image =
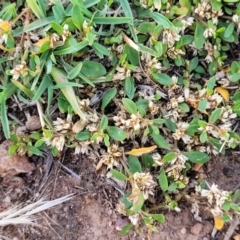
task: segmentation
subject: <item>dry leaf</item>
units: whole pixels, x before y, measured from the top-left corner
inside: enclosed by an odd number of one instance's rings
[[[221,230],[223,228],[224,224],[224,222],[220,216],[214,216],[214,225],[217,230]]]
[[[221,95],[224,99],[225,101],[229,101],[229,94],[228,90],[222,87],[218,87],[214,90]]]
[[[192,167],[192,171],[193,170],[197,172],[199,171],[199,170],[203,165],[203,163],[197,163]]]
[[[125,153],[127,154],[136,156],[140,156],[144,154],[146,154],[156,149],[157,147],[158,146],[154,145],[150,147],[136,149],[132,149],[131,151]]]
[[[100,160],[97,165],[96,168],[96,173],[97,173],[101,170],[103,163],[103,162],[104,161]]]
[[[84,122],[81,120],[77,121],[73,126],[72,129],[73,133],[78,133],[84,129],[86,125],[86,122]]]
[[[189,103],[193,108],[197,109],[198,107],[199,100],[197,100],[188,98],[186,99],[187,103]]]

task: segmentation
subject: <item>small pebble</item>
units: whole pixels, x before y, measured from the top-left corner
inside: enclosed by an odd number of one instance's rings
[[[183,234],[186,234],[186,228],[183,228],[179,231]]]
[[[190,232],[194,235],[198,235],[201,231],[203,227],[204,226],[200,223],[197,223],[194,225],[193,226],[190,230]]]
[[[35,115],[31,116],[29,116],[25,125],[26,125],[26,128],[31,131],[37,130],[41,128],[41,123],[39,117]]]

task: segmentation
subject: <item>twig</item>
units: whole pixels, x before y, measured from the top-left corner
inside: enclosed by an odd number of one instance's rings
[[[232,220],[228,229],[224,238],[224,240],[230,240],[231,236],[233,235],[234,231],[238,224],[239,226],[240,222],[240,216],[235,216],[233,220]]]

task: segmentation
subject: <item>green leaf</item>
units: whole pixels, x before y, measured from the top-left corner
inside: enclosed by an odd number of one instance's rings
[[[120,128],[113,126],[108,126],[106,129],[108,133],[111,138],[117,141],[123,141],[127,136],[126,132]]]
[[[165,218],[163,214],[149,214],[147,215],[153,218],[153,219],[161,223],[165,223]]]
[[[158,125],[164,124],[166,121],[165,119],[157,118],[159,119],[155,119],[153,120],[153,124]]]
[[[72,18],[71,18],[73,23],[78,29],[78,30],[82,31],[82,30],[84,19],[83,15],[79,6],[75,5],[73,8],[72,13]]]
[[[141,173],[142,172],[142,168],[140,163],[137,157],[132,155],[129,155],[128,158],[127,162],[129,167],[129,169],[131,172],[133,174],[137,172]]]
[[[116,95],[117,94],[117,90],[115,87],[110,89],[106,92],[105,92],[102,98],[101,110],[102,110],[103,112],[106,107]]]
[[[132,207],[132,202],[128,201],[128,197],[132,194],[130,193],[125,193],[121,199],[121,201],[125,206],[126,209],[128,209]]]
[[[184,112],[189,112],[190,110],[190,108],[187,103],[179,103],[178,105],[180,109]]]
[[[207,102],[208,104],[207,99],[201,99],[198,105],[198,110],[203,112],[204,111],[206,110],[207,104]]]
[[[233,82],[238,82],[240,79],[240,73],[235,73],[231,75],[230,76],[230,80]]]
[[[213,124],[214,123],[219,119],[222,113],[222,110],[220,108],[216,108],[211,114],[209,118],[209,123]]]
[[[42,151],[40,151],[37,147],[31,146],[27,146],[27,150],[35,155],[42,156]]]
[[[108,134],[104,134],[104,136],[103,137],[105,146],[109,147],[110,146],[109,135]]]
[[[167,75],[167,74],[160,73],[158,74],[153,74],[154,79],[159,83],[166,86],[174,84],[173,83],[172,78]]]
[[[128,224],[122,228],[122,230],[120,232],[121,235],[127,235],[129,233],[133,226],[133,224],[129,223],[131,224]]]
[[[173,191],[177,189],[177,185],[176,182],[173,182],[173,184],[172,182],[168,188],[168,191],[172,192]]]
[[[234,30],[235,24],[232,22],[233,23],[229,24],[224,33],[224,37],[227,38],[228,38],[232,35]]]
[[[166,17],[160,13],[156,12],[152,12],[150,15],[150,17],[152,17],[158,24],[163,26],[165,28],[170,28],[174,30],[175,32],[175,28],[171,21]]]
[[[207,92],[210,96],[213,92],[213,90],[215,86],[216,82],[216,77],[214,76],[210,78],[207,83]]]
[[[82,68],[83,64],[81,61],[80,63],[78,63],[74,68],[73,67],[69,73],[68,72],[67,78],[71,80],[77,77],[77,76],[80,72]]]
[[[152,156],[149,154],[145,154],[142,156],[142,160],[144,167],[149,168],[151,168],[154,162]]]
[[[108,125],[108,119],[106,115],[103,115],[100,122],[100,130],[102,130],[102,131],[106,129]]]
[[[176,124],[169,119],[166,119],[166,120],[165,124],[168,129],[173,132],[175,132],[176,128],[177,128]]]
[[[126,98],[123,98],[122,100],[123,104],[126,109],[127,112],[131,114],[136,114],[137,112],[137,107],[135,103],[131,100]]]
[[[218,67],[218,62],[214,60],[209,64],[208,69],[208,71],[211,76],[214,76],[212,75],[216,74]]]
[[[128,177],[122,173],[114,169],[111,169],[110,171],[111,173],[116,179],[124,181],[128,179]]]
[[[8,149],[8,154],[11,156],[15,153],[18,148],[18,146],[16,145],[11,145]]]
[[[108,50],[105,46],[102,45],[97,42],[94,42],[92,46],[93,47],[95,51],[97,51],[106,56],[109,56],[110,54]]]
[[[143,194],[140,189],[136,189],[137,193],[136,192],[137,196],[137,200],[134,202],[133,203],[132,210],[135,212],[140,212],[144,203],[145,199],[144,201],[144,197]]]
[[[163,192],[167,191],[168,187],[168,180],[165,172],[164,169],[161,169],[160,174],[158,178],[158,181],[161,188]]]
[[[80,132],[75,135],[76,140],[80,140],[79,141],[90,139],[91,135],[90,131],[86,131],[88,130]]]
[[[152,137],[154,141],[157,145],[159,148],[168,149],[170,148],[169,145],[163,136],[159,134],[156,134],[152,133],[151,136]]]
[[[72,45],[68,46],[60,47],[52,53],[54,53],[54,55],[63,55],[75,53],[79,52],[79,51],[88,45],[88,41],[86,40],[84,40],[84,41],[76,43]]]
[[[133,40],[137,43],[138,41],[137,35],[135,30],[134,28],[133,19],[134,19],[131,8],[129,4],[128,0],[119,0],[119,2],[121,6],[125,16],[128,17],[132,18],[132,22],[128,24]]]
[[[203,131],[200,136],[200,141],[201,143],[205,143],[207,141],[208,137],[206,132],[204,131]]]
[[[153,23],[148,22],[144,22],[142,23],[138,26],[138,30],[142,33],[145,34],[151,31],[153,31],[156,25]]]
[[[135,86],[134,81],[132,77],[127,77],[124,82],[124,91],[126,95],[127,95],[129,99],[132,99],[134,96],[135,90]]]
[[[167,154],[163,157],[163,162],[167,162],[165,163],[170,162],[176,158],[176,153],[175,152],[171,152]]]
[[[196,57],[192,59],[189,64],[189,72],[192,72],[198,65],[199,61],[198,57]]]
[[[210,158],[206,153],[202,152],[192,151],[188,151],[190,152],[186,152],[182,153],[192,162],[195,163],[204,163],[208,162]]]
[[[86,59],[83,63],[81,71],[81,73],[89,77],[96,78],[100,77],[106,74],[106,70],[104,66],[100,63],[95,61],[86,61]]]
[[[204,29],[200,23],[196,23],[196,28],[194,36],[194,42],[196,46],[197,49],[201,49],[203,46],[205,42],[205,39],[203,33],[204,33]]]

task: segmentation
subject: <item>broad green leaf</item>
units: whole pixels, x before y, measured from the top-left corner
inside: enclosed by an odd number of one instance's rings
[[[135,156],[129,155],[127,159],[127,164],[128,162],[129,169],[131,172],[133,174],[137,172],[141,173],[142,172],[142,168],[140,163],[137,157]]]
[[[228,38],[232,35],[234,30],[235,25],[233,22],[229,24],[224,33],[224,37],[227,38]]]
[[[153,124],[158,125],[164,124],[166,121],[165,119],[157,118],[159,119],[155,119],[153,120]]]
[[[214,123],[219,119],[222,113],[222,110],[220,108],[216,108],[211,114],[209,117],[209,123],[213,124]]]
[[[201,99],[198,105],[198,110],[203,112],[204,111],[206,110],[207,104],[207,102],[208,104],[207,99],[203,98],[205,99]]]
[[[198,22],[197,21],[196,26],[194,37],[194,42],[196,46],[197,49],[201,49],[203,46],[206,40],[205,39],[203,33],[204,33],[204,29],[202,25],[200,25],[202,24]]]
[[[105,93],[102,98],[101,110],[102,110],[103,112],[106,107],[116,95],[117,94],[117,90],[115,87],[110,89],[106,92]]]
[[[167,162],[165,163],[170,162],[175,159],[177,155],[176,154],[175,152],[171,152],[167,154],[163,157],[163,162]]]
[[[153,219],[161,223],[165,223],[165,218],[163,214],[149,214],[147,215],[153,218]]]
[[[132,99],[134,96],[135,90],[135,86],[134,81],[132,77],[127,77],[124,82],[124,90],[125,94],[130,98],[128,99]]]
[[[183,102],[184,103],[179,103],[178,105],[180,109],[184,112],[189,112],[190,110],[190,106],[189,108],[188,104]]]
[[[16,145],[11,145],[8,150],[8,154],[11,156],[15,153],[18,148],[18,146]]]
[[[121,229],[120,234],[123,235],[127,235],[129,233],[133,226],[133,224],[129,223],[131,224],[128,224]]]
[[[72,20],[73,24],[77,27],[78,30],[82,31],[82,30],[84,19],[83,15],[79,6],[75,5],[73,8],[72,13]]]
[[[132,207],[132,202],[128,201],[128,197],[132,194],[130,193],[125,193],[121,199],[121,201],[125,206],[126,209],[128,209]]]
[[[188,151],[190,152],[185,152],[183,153],[191,162],[196,163],[204,163],[208,162],[210,158],[207,154],[203,152],[193,151]]]
[[[189,64],[189,72],[192,72],[198,65],[199,61],[198,57],[196,57],[192,59]]]
[[[240,79],[240,73],[235,73],[231,75],[230,76],[230,80],[233,82],[238,82]]]
[[[206,131],[203,131],[200,136],[200,141],[201,143],[205,143],[207,141],[208,137]]]
[[[103,115],[100,122],[100,130],[102,131],[106,129],[108,125],[108,119],[106,115]]]
[[[169,145],[166,140],[162,135],[158,134],[156,134],[152,133],[151,136],[153,139],[155,143],[156,143],[159,148],[168,149],[170,148]]]
[[[161,169],[160,174],[158,177],[158,181],[160,186],[162,190],[163,191],[167,191],[168,187],[168,180],[165,172],[164,169]]]
[[[122,100],[123,104],[126,109],[127,112],[131,114],[136,114],[137,112],[137,107],[135,103],[131,100],[126,98],[123,98]]]
[[[122,173],[114,169],[111,169],[110,171],[111,173],[116,179],[124,181],[128,179],[128,177]]]
[[[138,26],[138,30],[142,33],[145,34],[151,31],[153,31],[156,25],[153,23],[148,22],[144,22],[142,23]]]
[[[35,155],[40,156],[43,154],[42,151],[40,151],[37,147],[31,146],[27,146],[27,150]]]
[[[96,78],[100,77],[106,74],[106,70],[104,66],[100,63],[95,61],[90,61],[86,60],[88,61],[84,61],[82,66],[81,73],[89,77]]]
[[[142,160],[144,167],[149,168],[151,168],[154,162],[152,156],[149,154],[145,154],[142,156]]]
[[[160,73],[158,74],[153,74],[154,79],[159,83],[163,85],[167,85],[166,86],[174,84],[173,83],[172,78],[167,75],[167,74]]]
[[[80,141],[90,139],[91,135],[91,133],[90,132],[86,130],[87,131],[84,131],[80,132],[75,135],[75,138]]]
[[[117,141],[123,141],[127,136],[126,132],[120,128],[113,126],[108,126],[106,129],[108,133],[111,138]]]

